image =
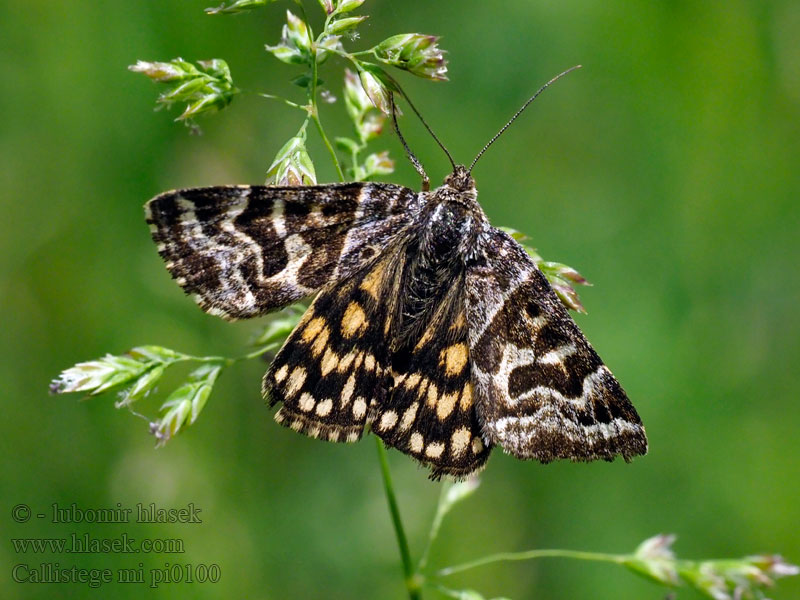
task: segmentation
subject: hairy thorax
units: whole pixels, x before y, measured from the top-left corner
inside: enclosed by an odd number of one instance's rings
[[[477,201],[477,192],[473,180],[462,167],[446,178],[444,184],[432,191],[422,193],[423,205],[423,216],[415,235],[410,238],[402,282],[402,290],[395,320],[397,337],[401,344],[412,344],[427,329],[439,321],[456,318],[463,308],[463,285],[467,263],[476,246],[477,237],[486,223],[486,218]]]

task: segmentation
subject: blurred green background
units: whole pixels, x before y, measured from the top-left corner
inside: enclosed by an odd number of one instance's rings
[[[360,30],[364,48],[400,31],[441,34],[450,59],[450,82],[435,84],[398,72],[397,76],[458,161],[468,162],[515,109],[543,82],[574,63],[585,65],[545,93],[482,160],[475,172],[484,208],[494,223],[526,231],[545,258],[574,265],[596,285],[581,292],[589,314],[576,320],[624,385],[647,426],[652,451],[633,463],[537,465],[494,453],[477,494],[453,511],[431,558],[440,567],[495,551],[558,547],[623,553],[657,532],[676,532],[681,557],[717,557],[776,552],[800,561],[800,453],[797,446],[800,277],[800,4],[794,0],[615,2],[368,0],[360,13],[372,16]],[[60,370],[80,361],[150,342],[197,354],[239,354],[258,323],[229,324],[203,313],[171,282],[148,235],[141,204],[160,191],[181,186],[261,182],[276,151],[301,123],[299,113],[251,94],[236,98],[230,109],[202,122],[204,136],[191,136],[168,112],[151,112],[158,87],[125,68],[137,60],[226,58],[240,88],[303,97],[288,81],[299,72],[264,53],[263,44],[276,44],[288,1],[240,17],[204,16],[205,3],[168,0],[111,3],[50,1],[0,3],[0,186],[4,216],[0,229],[0,309],[2,313],[2,565],[0,596],[8,598],[97,597],[130,598],[404,598],[398,555],[381,486],[374,444],[335,445],[304,438],[274,423],[258,392],[265,365],[256,360],[225,372],[198,423],[157,452],[144,422],[112,407],[114,398],[49,397],[47,384]],[[454,586],[515,598],[574,599],[664,598],[665,591],[614,566],[555,560],[486,567],[451,579]],[[13,584],[9,567],[18,562],[105,568],[216,563],[223,574],[218,584],[108,585],[95,592],[82,585]],[[53,503],[90,509],[138,503],[202,507],[202,525],[55,525],[39,519],[16,525],[9,513],[18,502],[45,513]],[[185,555],[15,555],[8,538],[67,536],[71,533],[183,538]],[[407,457],[391,451],[391,464],[413,551],[421,551],[439,488]],[[445,157],[411,116],[402,119],[410,142],[436,184],[449,171]],[[399,168],[388,180],[418,188],[418,179],[390,134],[374,146],[390,148]],[[341,102],[322,108],[331,135],[350,134]],[[310,131],[320,181],[333,181],[333,169]],[[331,59],[321,76],[339,96],[342,63]],[[769,594],[777,600],[800,597],[800,581],[793,577]],[[307,1],[309,13],[319,17],[317,2]],[[157,402],[140,407],[152,417]],[[699,597],[685,589],[678,598]]]

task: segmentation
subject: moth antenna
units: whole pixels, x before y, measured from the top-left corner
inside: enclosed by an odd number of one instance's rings
[[[397,92],[401,95],[429,133],[444,152],[448,158],[454,171],[456,166],[456,165],[450,153],[433,131],[417,109],[403,89],[392,78],[392,83],[396,88]]]
[[[408,157],[415,169],[422,178],[422,191],[429,191],[430,187],[430,181],[421,163],[420,162],[410,149],[400,130],[396,116],[396,106],[394,100],[394,93],[390,91],[391,114],[394,128],[403,146]]]
[[[581,67],[581,65],[577,65],[568,69],[554,77],[542,86],[533,96],[529,98],[515,114],[511,118],[491,139],[478,154],[472,162],[468,170],[468,174],[470,174],[475,165],[488,148],[496,141],[523,112],[546,88],[559,79],[569,73]]]

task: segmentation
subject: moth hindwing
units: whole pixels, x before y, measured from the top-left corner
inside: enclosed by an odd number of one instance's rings
[[[431,476],[464,477],[482,468],[495,444],[521,459],[611,460],[619,454],[627,460],[648,450],[644,427],[624,391],[588,343],[526,252],[509,236],[490,225],[478,203],[474,181],[464,167],[458,166],[439,189],[417,193],[395,184],[357,183],[302,187],[237,186],[190,189],[164,193],[147,204],[147,220],[170,273],[205,311],[231,319],[257,316],[314,293],[316,298],[276,356],[262,383],[270,405],[281,404],[274,417],[280,423],[305,434],[331,441],[356,441],[368,427],[385,442],[431,468]]]

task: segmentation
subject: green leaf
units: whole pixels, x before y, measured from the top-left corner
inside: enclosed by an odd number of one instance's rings
[[[469,589],[465,589],[463,590],[459,590],[457,596],[458,600],[485,600],[484,596],[475,590]]]
[[[502,226],[497,228],[506,233],[512,237],[515,241],[521,242],[529,239],[527,235],[515,229],[508,227]]]

